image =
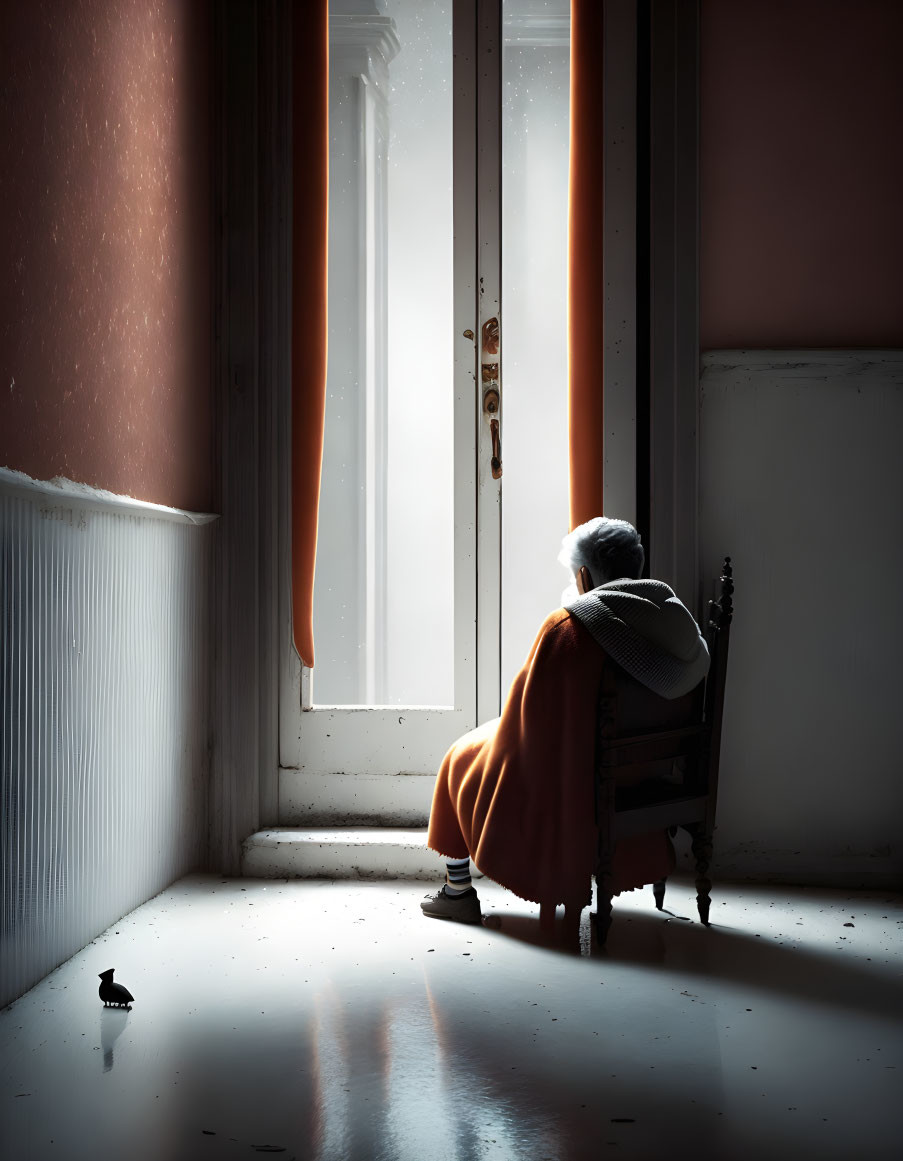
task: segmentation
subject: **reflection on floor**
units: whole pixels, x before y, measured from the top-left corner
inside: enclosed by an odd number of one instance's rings
[[[681,918],[696,914],[689,883],[671,883],[665,903],[675,915],[655,912],[650,891],[621,897],[606,952],[593,948],[585,911],[578,946],[560,946],[561,931],[541,941],[537,910],[484,881],[479,884],[486,926],[469,927],[423,918],[417,905],[429,884],[231,880],[192,875],[118,923],[0,1015],[0,1154],[9,1161],[248,1158],[270,1151],[300,1161],[447,1161],[612,1158],[779,1159],[797,1156],[866,1161],[901,1156],[903,1058],[900,935],[903,907],[891,896],[780,888],[716,887],[711,930]],[[110,967],[136,998],[131,1012],[103,1008],[97,974]]]

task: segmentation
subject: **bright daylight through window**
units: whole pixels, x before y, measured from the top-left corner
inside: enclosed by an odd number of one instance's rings
[[[330,6],[329,364],[314,611],[317,660],[311,693],[314,705],[454,705],[454,568],[471,567],[479,587],[479,562],[454,560],[454,475],[474,447],[454,447],[453,1],[440,0],[333,0]],[[566,577],[555,558],[567,524],[566,290],[569,49],[567,0],[507,0],[503,7],[502,116],[502,201],[501,420],[503,436],[502,541],[492,549],[502,562],[502,593],[478,593],[478,600],[502,602],[502,688],[522,663],[543,616],[559,604]],[[463,401],[479,422],[478,383],[472,399]]]

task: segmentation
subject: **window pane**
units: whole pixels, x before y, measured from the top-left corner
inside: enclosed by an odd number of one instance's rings
[[[316,654],[312,693],[315,704],[453,704],[453,634],[452,97],[451,0],[383,0],[378,4],[347,0],[331,4],[330,117],[329,362],[314,618]]]
[[[523,663],[544,617],[559,605],[568,576],[557,562],[560,542],[568,529],[567,371],[567,209],[569,130],[569,3],[565,0],[505,0],[503,70],[502,365],[503,395],[502,695]]]

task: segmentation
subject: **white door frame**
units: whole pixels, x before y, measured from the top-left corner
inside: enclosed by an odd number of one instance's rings
[[[606,136],[605,311],[606,377],[605,507],[638,522],[651,538],[652,568],[692,599],[696,585],[696,422],[698,393],[696,319],[696,136],[698,5],[643,4],[639,15],[630,0],[606,0]],[[286,374],[267,387],[276,395],[278,492],[279,819],[284,825],[301,820],[352,818],[352,792],[335,793],[338,771],[380,787],[363,814],[388,824],[425,818],[432,778],[444,746],[474,722],[498,712],[498,683],[486,648],[476,682],[456,671],[454,711],[416,708],[416,716],[431,740],[425,748],[410,746],[406,709],[312,710],[303,669],[291,639],[291,468],[289,443],[290,383]],[[486,154],[478,154],[476,28],[492,25],[498,1],[455,0],[455,99],[461,112],[455,130],[455,401],[471,405],[456,412],[455,441],[469,441],[475,453],[456,490],[456,557],[467,565],[455,571],[455,601],[460,612],[455,631],[456,665],[464,659],[473,672],[478,633],[485,638],[498,614],[494,601],[477,604],[472,574],[478,534],[497,520],[501,485],[489,481],[475,502],[477,471],[485,481],[489,428],[480,406],[480,326],[493,312],[478,309],[476,171],[488,155],[489,125],[482,130]],[[219,800],[238,802],[251,770],[231,764]],[[637,155],[648,150],[650,113],[660,138],[655,156],[637,170]],[[273,772],[264,759],[259,776],[263,808]],[[654,220],[657,258],[651,270],[647,264],[651,216]],[[483,297],[501,314],[500,290],[488,289],[484,272]],[[236,671],[224,679],[237,690],[247,691],[247,673]],[[496,196],[484,188],[481,206],[485,224]],[[677,124],[665,121],[669,102],[677,102]],[[466,226],[458,203],[469,200],[473,210]],[[636,104],[638,71],[648,104]],[[287,312],[280,312],[281,334],[290,335]],[[498,563],[481,559],[482,579]],[[417,779],[385,777],[406,771],[418,772]],[[236,817],[232,835],[249,828]],[[635,234],[630,228],[631,215],[639,208]],[[335,745],[334,728],[340,727],[342,746]],[[249,823],[254,811],[237,811]]]

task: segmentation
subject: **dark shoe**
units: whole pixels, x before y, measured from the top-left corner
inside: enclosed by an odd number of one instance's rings
[[[461,893],[452,895],[448,894],[444,885],[438,892],[425,898],[420,905],[424,914],[430,917],[449,919],[468,924],[482,924],[482,917],[477,891],[472,887]]]

